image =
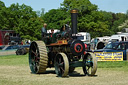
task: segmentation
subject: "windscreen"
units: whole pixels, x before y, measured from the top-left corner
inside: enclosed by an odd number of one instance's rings
[[[84,36],[77,36],[77,39],[80,40],[84,40]]]
[[[117,47],[118,43],[111,43],[107,44],[104,48],[105,49],[115,49]]]

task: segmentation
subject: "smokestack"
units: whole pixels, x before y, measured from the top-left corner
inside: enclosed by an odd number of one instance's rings
[[[75,36],[77,33],[77,18],[78,10],[74,9],[72,10],[71,11],[71,16],[72,28],[72,37],[73,35],[75,39],[76,37]]]

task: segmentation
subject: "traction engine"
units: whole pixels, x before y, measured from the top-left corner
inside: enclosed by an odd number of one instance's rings
[[[82,67],[83,69],[84,74],[87,75],[91,76],[95,75],[97,68],[97,61],[95,55],[91,52],[87,52],[85,49],[85,45],[82,41],[77,39],[77,17],[78,11],[76,10],[71,10],[71,14],[72,28],[72,32],[65,32],[62,36],[62,33],[54,33],[53,36],[56,36],[54,40],[57,40],[49,44],[44,41],[34,41],[30,44],[29,53],[29,64],[31,72],[37,74],[45,73],[47,68],[55,67],[55,73],[60,77],[64,77],[68,75],[74,71],[76,67]]]

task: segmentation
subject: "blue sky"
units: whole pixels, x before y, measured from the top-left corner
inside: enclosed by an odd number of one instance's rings
[[[51,9],[56,9],[60,7],[60,3],[61,3],[65,0],[0,0],[1,1],[5,3],[6,7],[8,7],[12,4],[15,3],[19,3],[21,6],[24,2],[24,4],[32,7],[34,11],[41,11],[41,8],[45,8],[45,12],[46,12]]]
[[[4,2],[7,7],[8,7],[12,4],[15,3],[19,3],[21,6],[24,2],[24,4],[32,7],[34,11],[41,11],[41,8],[45,8],[45,12],[48,12],[48,10],[55,9],[59,8],[60,7],[60,3],[61,3],[65,0],[2,0],[0,1]],[[103,10],[109,12],[111,12],[109,11],[117,13],[121,12],[126,13],[126,12],[128,9],[128,0],[89,0],[93,3],[91,4],[94,4],[98,5],[99,10]]]
[[[119,13],[119,12],[123,13],[127,13],[126,12],[128,9],[128,0],[89,0],[93,3],[91,4],[95,4],[98,5],[99,10],[103,10],[108,12],[112,11],[111,12]]]

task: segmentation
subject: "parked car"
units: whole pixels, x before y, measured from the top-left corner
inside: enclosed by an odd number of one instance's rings
[[[16,55],[24,55],[28,53],[29,51],[29,49],[30,45],[21,45],[16,51]]]
[[[126,53],[127,55],[126,51],[128,48],[128,41],[123,41],[119,42],[112,42],[107,44],[103,49],[96,50],[93,52],[123,52],[123,60],[126,60]]]

